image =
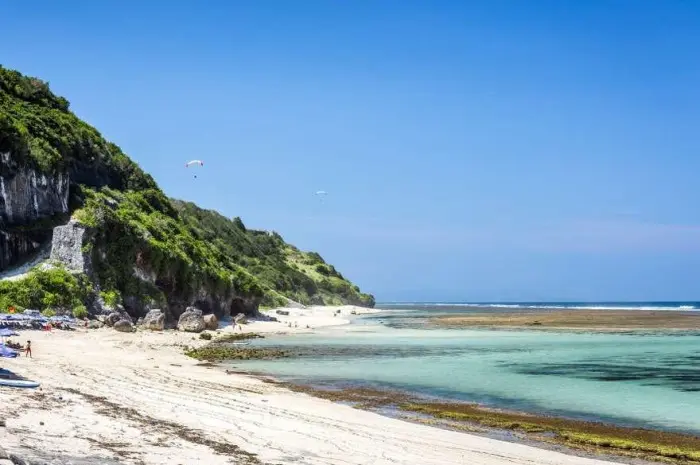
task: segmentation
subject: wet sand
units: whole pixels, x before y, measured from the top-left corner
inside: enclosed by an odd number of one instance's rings
[[[260,374],[259,378],[269,383],[337,402],[345,402],[366,410],[381,412],[412,421],[519,443],[525,443],[558,451],[563,446],[568,453],[597,458],[608,458],[638,465],[646,463],[700,464],[700,437],[693,435],[638,428],[623,427],[605,423],[579,420],[500,409],[496,409],[465,402],[438,402],[399,391],[357,387],[341,389],[329,389],[317,386],[279,382]]]
[[[459,314],[432,318],[431,322],[440,326],[460,328],[473,327],[485,327],[500,328],[504,327],[536,329],[560,329],[610,331],[645,330],[663,329],[668,330],[700,330],[700,311],[670,311],[594,310],[571,310],[569,311],[548,311],[513,313],[500,312]]]

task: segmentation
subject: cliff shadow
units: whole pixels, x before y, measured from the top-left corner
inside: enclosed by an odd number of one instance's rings
[[[199,299],[195,300],[192,306],[202,311],[204,315],[213,313],[220,317],[221,315],[221,309],[215,308],[210,302],[206,300]]]
[[[249,314],[251,313],[244,300],[240,298],[234,298],[231,303],[229,310],[229,316],[234,317],[240,313]]]

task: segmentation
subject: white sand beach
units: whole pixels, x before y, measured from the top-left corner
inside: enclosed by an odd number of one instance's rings
[[[122,333],[106,328],[95,330],[24,332],[20,340],[32,339],[33,358],[0,359],[0,365],[43,384],[39,390],[0,388],[0,416],[6,420],[6,427],[0,427],[0,443],[8,452],[40,457],[42,452],[74,458],[72,463],[179,464],[216,464],[411,465],[600,465],[612,463],[579,457],[398,420],[287,390],[246,375],[224,373],[221,369],[205,366],[183,355],[183,346],[204,343],[195,335],[174,331]],[[245,331],[264,332],[307,331],[306,324],[312,328],[346,323],[352,308],[342,307],[340,316],[332,316],[338,308],[288,309],[291,314],[280,322],[254,322],[243,326]],[[297,321],[297,328],[289,328],[288,321]]]

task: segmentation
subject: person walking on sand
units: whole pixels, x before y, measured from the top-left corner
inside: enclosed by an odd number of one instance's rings
[[[31,341],[27,340],[27,345],[25,349],[25,357],[29,356],[30,358],[34,358],[32,357],[31,346]]]

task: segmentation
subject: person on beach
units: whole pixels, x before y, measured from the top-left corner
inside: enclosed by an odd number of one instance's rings
[[[25,357],[29,356],[30,358],[34,358],[32,357],[31,346],[31,340],[30,342],[28,339],[27,344],[25,351]]]

